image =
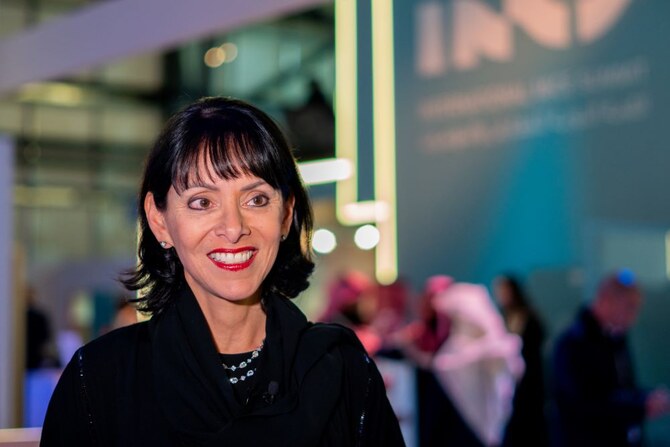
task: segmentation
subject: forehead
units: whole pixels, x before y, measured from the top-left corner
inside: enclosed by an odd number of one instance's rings
[[[245,170],[241,165],[234,165],[235,172],[235,176],[227,175],[221,175],[211,163],[202,162],[197,164],[189,175],[187,184],[185,189],[196,187],[213,187],[218,184],[225,183],[233,185],[236,184],[243,188],[251,184],[255,187],[264,185],[272,187],[269,183],[252,172]]]
[[[202,144],[196,155],[189,162],[185,162],[181,170],[181,175],[176,176],[173,180],[173,186],[177,192],[179,192],[194,186],[199,186],[216,183],[221,180],[230,181],[243,178],[259,179],[247,161],[243,158],[240,150],[232,150],[227,153],[225,157],[217,156],[221,154],[221,151],[214,152]]]

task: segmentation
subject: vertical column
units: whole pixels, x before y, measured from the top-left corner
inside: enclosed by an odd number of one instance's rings
[[[13,251],[13,193],[14,149],[12,140],[0,134],[0,428],[12,427],[18,423],[16,419],[16,406],[21,388],[17,386],[20,382],[16,376],[18,369],[16,364],[18,340],[17,333],[16,307],[12,289],[13,283],[12,267]]]
[[[396,189],[396,148],[395,97],[394,28],[393,0],[372,0],[372,33],[373,121],[375,173],[375,199],[384,204],[386,209],[383,216],[377,215],[377,227],[380,233],[380,240],[376,250],[376,276],[380,283],[389,284],[396,280],[398,276]]]
[[[354,0],[336,1],[336,80],[335,103],[336,127],[336,156],[350,161],[353,167],[352,178],[336,183],[336,203],[338,220],[345,225],[357,225],[365,223],[375,223],[380,233],[380,241],[376,250],[375,273],[378,281],[385,284],[393,282],[398,276],[397,259],[395,135],[395,108],[393,10],[393,0],[374,0],[370,2],[358,2]],[[371,27],[357,25],[371,22]],[[368,200],[371,192],[374,200]],[[362,20],[363,14],[369,20]]]
[[[335,128],[336,158],[350,160],[353,170],[351,178],[336,182],[336,209],[338,220],[345,224],[352,224],[352,218],[345,211],[346,206],[358,201],[358,93],[357,10],[357,0],[341,0],[335,2],[335,25],[336,79],[334,105],[335,111]]]

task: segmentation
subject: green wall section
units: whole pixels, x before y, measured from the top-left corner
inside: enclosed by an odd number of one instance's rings
[[[579,302],[588,298],[598,278],[612,267],[628,266],[638,274],[647,296],[646,305],[633,337],[641,380],[650,385],[660,382],[670,383],[670,363],[664,354],[669,337],[670,293],[665,263],[665,232],[670,229],[670,207],[667,199],[670,188],[670,124],[670,55],[667,44],[670,37],[663,27],[670,17],[670,2],[663,0],[600,1],[598,12],[591,18],[579,8],[581,1],[540,2],[528,0],[528,4],[564,4],[567,14],[564,28],[546,21],[556,14],[542,14],[528,20],[503,13],[505,1],[473,0],[469,1],[395,1],[395,33],[399,271],[417,287],[431,274],[447,273],[461,280],[488,284],[496,274],[511,270],[525,277],[553,335],[569,322]],[[668,418],[650,425],[651,446],[670,441]],[[464,69],[457,64],[473,55],[476,66]],[[568,40],[552,47],[547,41],[562,35]],[[593,32],[588,39],[582,31],[585,26]],[[507,43],[507,52],[500,50],[500,42]]]

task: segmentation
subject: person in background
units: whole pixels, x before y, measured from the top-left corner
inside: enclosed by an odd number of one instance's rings
[[[26,368],[28,371],[47,367],[58,367],[59,364],[56,353],[50,352],[50,343],[53,343],[51,325],[47,314],[39,308],[36,302],[35,291],[30,285],[26,290]]]
[[[408,283],[403,279],[399,279],[389,284],[378,284],[375,289],[375,296],[376,302],[375,311],[370,323],[370,325],[381,341],[381,346],[376,355],[390,358],[401,358],[405,356],[398,349],[393,340],[394,335],[407,326],[408,304],[410,300],[410,289]]]
[[[111,322],[111,330],[116,329],[130,325],[138,322],[138,318],[137,311],[136,307],[126,301],[123,301],[118,304],[114,317]]]
[[[451,323],[449,316],[442,313],[438,313],[435,309],[433,300],[438,295],[446,290],[455,281],[448,275],[433,275],[426,280],[418,304],[418,318],[401,329],[393,335],[393,342],[403,350],[404,354],[422,369],[430,369],[433,356],[448,337]]]
[[[384,381],[388,398],[400,423],[403,436],[408,447],[416,447],[418,442],[418,418],[416,380],[416,370],[414,364],[406,358],[403,351],[394,341],[395,334],[403,329],[407,324],[408,305],[411,301],[411,290],[408,282],[401,277],[392,282],[387,284],[376,283],[373,291],[374,303],[374,312],[368,326],[379,341],[374,357]]]
[[[608,275],[603,278],[590,305],[580,310],[573,324],[561,334],[555,345],[554,360],[555,397],[557,410],[557,446],[574,447],[600,446],[617,447],[641,446],[642,442],[642,427],[645,419],[657,417],[670,412],[670,395],[664,387],[649,390],[639,387],[636,381],[627,336],[637,318],[642,302],[642,295],[632,271],[624,269]]]
[[[493,287],[494,296],[501,310],[506,327],[511,332],[521,337],[522,345],[521,353],[525,364],[525,370],[515,390],[512,415],[507,425],[502,445],[508,447],[523,446],[546,447],[549,441],[545,413],[545,387],[543,361],[543,346],[545,338],[545,332],[543,323],[531,305],[520,281],[512,275],[504,274],[494,278]]]
[[[148,156],[138,202],[140,221],[139,265],[123,280],[128,290],[141,290],[140,310],[153,314],[150,320],[112,331],[79,349],[66,368],[52,397],[42,432],[41,446],[261,446],[404,446],[399,425],[386,396],[381,374],[352,331],[339,325],[311,324],[291,300],[306,288],[314,265],[311,259],[312,210],[294,158],[280,129],[265,113],[245,102],[227,98],[203,98],[171,117]]]
[[[433,371],[463,422],[460,427],[461,439],[452,438],[446,445],[493,447],[501,444],[505,427],[511,414],[513,397],[516,383],[523,373],[524,365],[521,355],[521,339],[508,331],[485,286],[457,281],[433,299],[434,307],[438,314],[448,315],[451,321],[449,336],[436,352],[432,362]]]
[[[352,329],[368,353],[373,357],[381,347],[382,341],[380,336],[371,325],[373,319],[377,311],[377,299],[374,293],[375,289],[375,284],[367,275],[359,271],[351,270],[338,276],[330,285],[328,291],[328,299],[326,308],[318,318],[317,321],[329,323],[336,323]]]
[[[138,322],[138,315],[137,306],[133,303],[133,299],[123,295],[118,297],[115,304],[115,310],[110,320],[108,325],[103,326],[102,330],[100,332],[100,336],[110,331],[134,324]]]
[[[23,424],[28,427],[40,426],[43,422],[49,400],[54,390],[60,369],[58,354],[52,334],[52,330],[49,315],[38,305],[36,291],[30,284],[25,287],[26,311],[26,337],[25,350],[26,370],[23,379]]]
[[[445,275],[435,275],[426,279],[418,303],[417,318],[391,336],[392,343],[405,358],[415,366],[416,388],[416,396],[418,419],[417,436],[419,446],[426,447],[452,445],[461,447],[480,446],[475,436],[465,423],[437,378],[433,368],[433,360],[436,353],[449,337],[451,320],[448,315],[435,309],[434,299],[448,289],[454,282],[452,277]]]

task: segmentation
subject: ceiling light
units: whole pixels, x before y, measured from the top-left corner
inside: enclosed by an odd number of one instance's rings
[[[314,232],[312,240],[312,246],[315,251],[319,253],[326,254],[330,253],[336,248],[337,244],[336,238],[335,234],[331,231],[326,229],[319,229]]]
[[[341,181],[349,178],[352,174],[352,168],[349,160],[332,158],[308,162],[299,163],[300,172],[304,182],[309,185],[313,185]]]
[[[365,250],[369,250],[377,246],[380,239],[380,235],[379,230],[374,226],[369,224],[361,227],[356,230],[354,237],[354,242],[360,249]]]

